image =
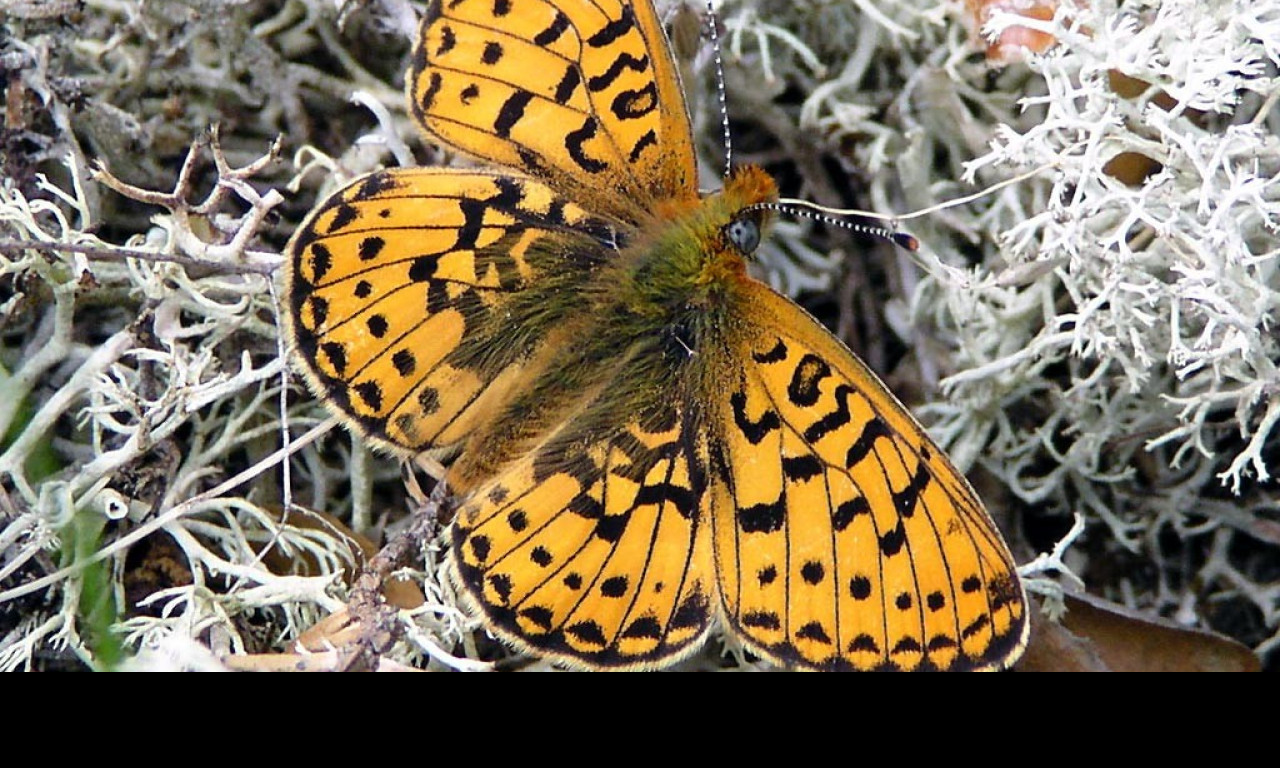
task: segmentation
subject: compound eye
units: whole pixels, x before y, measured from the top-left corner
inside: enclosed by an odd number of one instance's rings
[[[744,255],[751,255],[759,245],[761,236],[758,223],[749,218],[743,217],[731,221],[724,229],[725,234],[730,242]]]

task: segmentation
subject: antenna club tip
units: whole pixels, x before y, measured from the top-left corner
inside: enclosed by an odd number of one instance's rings
[[[917,238],[909,234],[899,232],[890,234],[890,239],[897,245],[911,252],[916,252],[920,249],[920,244]]]

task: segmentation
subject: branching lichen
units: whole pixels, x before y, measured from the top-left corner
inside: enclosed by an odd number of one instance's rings
[[[936,0],[717,1],[735,162],[759,162],[780,178],[785,194],[830,206],[909,212],[992,187],[988,195],[909,221],[925,248],[920,258],[805,220],[779,222],[757,265],[764,277],[826,318],[909,401],[922,402],[932,430],[962,468],[983,467],[1007,493],[987,495],[997,517],[1022,523],[1041,570],[1070,566],[1092,591],[1187,622],[1227,630],[1273,658],[1280,641],[1276,476],[1280,398],[1276,343],[1280,2],[1059,2],[1053,21],[992,14],[987,33],[1022,24],[1056,42],[1047,52],[997,70],[988,65],[961,3]],[[211,668],[230,655],[289,650],[302,631],[343,606],[364,550],[335,520],[371,540],[405,527],[413,501],[397,466],[344,435],[286,370],[273,290],[285,241],[318,196],[380,164],[429,159],[405,110],[401,76],[420,3],[225,0],[87,3],[15,4],[4,9],[0,59],[9,88],[0,156],[0,669],[99,664],[98,638],[81,602],[90,562],[103,563],[116,615],[110,624],[139,667]],[[424,594],[421,607],[404,611],[396,661],[437,668],[482,669],[497,651],[443,583],[439,541],[411,575]],[[726,157],[706,40],[685,49],[682,65],[707,187],[716,186]],[[1071,549],[1052,547],[1079,513],[1087,526]],[[703,14],[702,2],[659,1],[666,14]],[[716,642],[691,668],[725,665]],[[85,530],[101,537],[89,558],[75,555]]]
[[[951,325],[960,345],[960,369],[946,382],[950,407],[935,411],[947,433],[983,433],[984,460],[1021,500],[1049,512],[1082,511],[1107,527],[1097,555],[1113,542],[1157,563],[1157,578],[1134,601],[1192,622],[1211,621],[1221,605],[1234,604],[1254,625],[1253,642],[1273,648],[1278,628],[1266,580],[1275,580],[1276,537],[1257,534],[1275,523],[1273,484],[1280,406],[1273,327],[1277,307],[1276,232],[1280,214],[1280,141],[1276,139],[1280,4],[1171,2],[1062,4],[1053,23],[995,16],[992,32],[1014,22],[1054,35],[1059,45],[1028,65],[1043,78],[1044,93],[1022,99],[1023,111],[992,137],[990,152],[968,164],[968,178],[979,178],[996,168],[1047,168],[1043,205],[1028,206],[1022,188],[1005,189],[979,221],[998,246],[963,292],[941,284],[927,286],[923,304]],[[1261,582],[1246,590],[1222,574],[1241,574],[1218,541],[1222,527],[1241,550],[1270,553],[1247,568]],[[1169,558],[1169,540],[1192,557]]]

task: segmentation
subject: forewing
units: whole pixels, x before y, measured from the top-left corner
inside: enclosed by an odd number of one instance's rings
[[[437,141],[479,158],[520,170],[546,181],[564,195],[587,204],[595,212],[636,220],[637,206],[659,201],[691,201],[697,198],[696,166],[690,126],[677,73],[662,29],[651,3],[608,0],[574,3],[533,0],[453,0],[433,2],[428,8],[408,78],[409,101],[416,118]]]
[[[291,336],[314,390],[353,425],[386,447],[408,454],[458,444],[517,390],[528,376],[526,365],[556,317],[521,300],[533,285],[572,279],[612,252],[604,244],[617,238],[608,225],[529,178],[490,172],[431,169],[402,169],[378,172],[356,182],[316,207],[290,245],[287,284]],[[537,323],[520,314],[521,308],[542,313]]]
[[[1004,667],[1019,656],[1027,638],[1026,600],[1010,554],[994,524],[966,480],[876,377],[802,309],[759,284],[746,297],[736,354],[743,368],[717,400],[719,432],[711,437],[711,462],[714,553],[726,624],[756,650],[781,664],[813,669],[987,669]]]
[[[705,456],[688,408],[671,401],[639,411],[616,413],[611,387],[607,387],[537,448],[472,494],[459,510],[454,527],[453,574],[472,604],[483,613],[490,628],[515,646],[584,668],[653,668],[667,665],[699,648],[712,622],[712,579],[708,532],[700,511],[705,485]]]

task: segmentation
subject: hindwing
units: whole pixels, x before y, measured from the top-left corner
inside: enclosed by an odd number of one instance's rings
[[[577,666],[618,669],[663,667],[699,648],[713,622],[714,602],[708,532],[701,508],[705,486],[705,456],[689,407],[674,401],[620,413],[611,387],[604,388],[540,445],[469,495],[459,510],[453,530],[453,571],[469,601],[483,613],[491,629],[514,645]],[[614,428],[592,428],[610,421],[593,417],[592,411],[617,416]]]

